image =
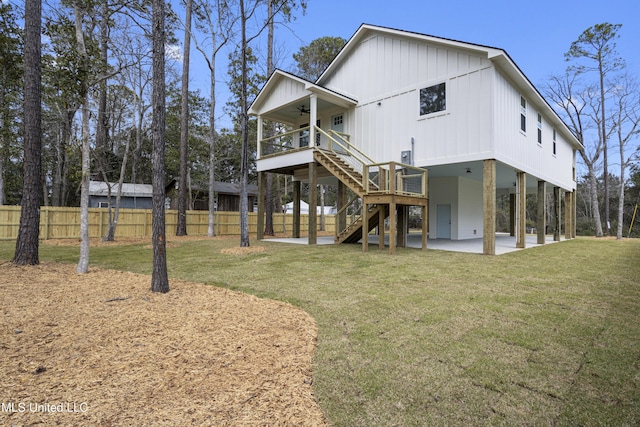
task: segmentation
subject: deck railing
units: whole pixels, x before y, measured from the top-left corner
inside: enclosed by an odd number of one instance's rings
[[[300,146],[300,133],[306,132],[308,136],[308,133],[310,126],[305,127],[278,134],[271,137],[265,138],[260,141],[260,148],[259,157],[263,158],[276,155],[280,155],[289,152],[309,148],[308,144],[306,145]]]
[[[365,191],[368,193],[394,194],[417,197],[427,197],[427,170],[420,168],[400,163],[392,162],[386,163],[378,163],[365,166],[365,175],[370,177],[366,184],[373,182],[374,185],[365,186]]]
[[[306,136],[307,141],[317,141],[316,135],[324,135],[327,142],[326,148],[334,153],[351,168],[362,176],[362,185],[366,193],[372,193],[395,194],[411,196],[426,197],[427,193],[427,170],[396,162],[377,163],[350,142],[350,135],[332,130],[326,131],[316,126],[307,126],[260,140],[260,158],[288,153],[293,151],[316,148],[315,145],[306,145],[300,146],[301,135]],[[310,133],[313,128],[313,139]]]

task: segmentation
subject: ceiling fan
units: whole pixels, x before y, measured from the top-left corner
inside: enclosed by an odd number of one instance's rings
[[[305,108],[305,106],[303,105],[299,107],[295,107],[297,111],[299,111],[301,117],[304,114],[310,114],[310,109]]]

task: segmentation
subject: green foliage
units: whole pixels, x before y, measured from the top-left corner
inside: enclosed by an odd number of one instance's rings
[[[229,54],[228,74],[230,78],[229,88],[232,95],[226,103],[225,110],[232,120],[234,125],[233,129],[222,129],[220,136],[216,142],[216,171],[221,180],[228,182],[240,182],[241,153],[242,147],[241,135],[242,89],[241,65],[240,50]],[[249,45],[247,49],[246,61],[247,65],[247,107],[252,104],[266,78],[256,71],[257,59]],[[255,182],[256,178],[257,123],[255,118],[250,117],[248,123],[249,159],[248,182]]]
[[[18,25],[16,12],[11,4],[0,3],[0,66],[2,71],[0,74],[0,89],[2,92],[2,100],[7,103],[16,103],[20,98],[20,91],[22,79],[22,53],[23,47],[22,30]]]
[[[216,152],[216,180],[227,182],[240,182],[240,168],[241,134],[236,130],[222,129],[216,141],[215,154]],[[257,124],[255,120],[250,120],[248,125],[249,129],[249,159],[248,182],[257,182],[256,162],[257,146],[256,144]]]
[[[565,53],[565,60],[585,58],[603,65],[605,74],[609,70],[618,69],[624,66],[624,60],[617,55],[615,40],[619,38],[618,31],[622,26],[621,24],[600,23],[588,28],[580,35],[578,39],[571,44],[569,51]],[[579,65],[578,68],[583,70],[591,68],[584,65]]]
[[[303,16],[306,12],[307,4],[308,2],[305,0],[271,0],[273,9],[279,12],[284,18],[285,22],[290,22],[295,19],[295,15],[293,14],[296,9],[301,9]]]
[[[240,123],[240,115],[242,107],[241,100],[242,91],[241,60],[239,50],[229,54],[228,74],[230,79],[229,82],[229,89],[232,96],[226,103],[225,110],[234,122],[234,127],[239,129]],[[258,94],[262,85],[266,81],[266,77],[260,74],[256,70],[258,61],[251,47],[247,47],[246,63],[247,65],[247,106],[250,106],[255,98]]]
[[[346,40],[340,37],[334,37],[326,36],[314,40],[307,46],[301,47],[297,53],[292,55],[297,64],[297,75],[311,81],[317,80],[323,72],[333,60],[346,43]]]
[[[20,147],[22,131],[21,125],[22,119],[23,53],[22,29],[17,24],[18,17],[16,11],[11,4],[1,3],[0,8],[0,157],[2,176],[4,180],[4,194],[0,194],[0,202],[4,200],[4,204],[16,204],[20,202],[21,178],[21,152]]]
[[[209,148],[207,139],[209,106],[207,100],[200,96],[199,92],[189,92],[189,130],[188,153],[188,167],[191,172],[192,185],[203,189],[208,187],[208,156]],[[181,101],[180,88],[174,86],[170,88],[167,100],[167,108],[165,142],[166,143],[165,182],[179,177],[179,156],[181,109]]]
[[[45,21],[44,33],[51,42],[43,47],[43,84],[45,88],[42,92],[46,102],[56,101],[68,107],[80,105],[82,101],[80,91],[82,82],[84,78],[89,82],[96,80],[96,76],[105,69],[100,58],[100,50],[97,40],[90,36],[91,27],[85,34],[85,43],[89,60],[85,67],[77,51],[77,43],[75,31],[75,22],[71,19],[74,10],[69,9],[64,13],[60,13],[55,20],[51,17]]]

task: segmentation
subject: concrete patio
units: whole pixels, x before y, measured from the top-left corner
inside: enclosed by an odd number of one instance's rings
[[[459,240],[437,239],[428,239],[427,246],[427,250],[440,250],[457,252],[474,253],[482,254],[483,250],[483,242],[481,237],[476,239]],[[496,255],[517,251],[522,249],[516,248],[516,238],[505,233],[496,233]],[[282,238],[264,239],[273,242],[287,243],[294,244],[307,244],[308,240],[306,236],[301,238]],[[407,247],[421,249],[421,234],[408,234],[407,241]],[[541,246],[537,241],[537,235],[526,235],[526,249]],[[317,245],[326,245],[335,243],[333,236],[319,236],[317,239]],[[378,236],[373,234],[369,236],[370,246],[378,246]],[[546,235],[546,244],[557,243],[553,239],[553,235]],[[385,235],[385,241],[388,245],[388,235]]]

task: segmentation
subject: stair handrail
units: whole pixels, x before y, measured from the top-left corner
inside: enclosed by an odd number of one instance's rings
[[[346,163],[352,167],[357,172],[361,174],[362,183],[361,183],[362,187],[368,189],[371,184],[377,186],[368,174],[369,168],[366,166],[374,163],[374,160],[353,145],[345,138],[343,133],[330,129],[328,133],[319,128],[316,128],[317,131],[325,135],[329,142],[328,146],[329,150],[337,155]],[[337,151],[334,146],[334,145],[342,149]]]
[[[360,161],[364,164],[370,164],[376,162],[356,147],[349,142],[345,137],[344,139],[343,133],[338,132],[334,130],[329,130],[329,132],[337,137],[337,139],[331,136],[323,131],[329,139],[330,143],[329,148],[332,151],[336,151],[331,147],[331,143],[335,143],[342,148],[348,153],[352,154],[356,153],[360,157],[361,157]]]
[[[317,131],[326,136],[329,142],[328,146],[328,150],[338,155],[341,159],[354,168],[358,173],[362,174],[364,167],[367,163],[374,162],[371,159],[351,144],[340,135],[334,133],[338,138],[338,140],[320,128],[316,127],[316,131]],[[340,150],[335,148],[342,148]]]
[[[320,150],[315,151],[320,154],[323,157],[329,162],[333,164],[337,169],[346,175],[354,181],[362,185],[361,179],[361,175],[359,176],[355,176],[347,169],[346,169],[336,162],[324,152]],[[351,171],[352,171],[356,170],[351,168],[350,167]],[[356,171],[359,175],[361,173],[357,171]],[[357,189],[353,189],[354,191]]]
[[[359,220],[362,216],[361,209],[362,211],[362,206],[359,207],[361,213],[357,217],[354,215],[351,222],[347,221],[347,209],[353,205],[355,201],[360,200],[360,197],[356,194],[339,210],[337,212],[335,216],[336,218],[336,225],[335,229],[336,233],[335,235],[337,239],[344,231],[348,229]],[[340,219],[343,214],[345,219],[343,225],[340,224]]]

